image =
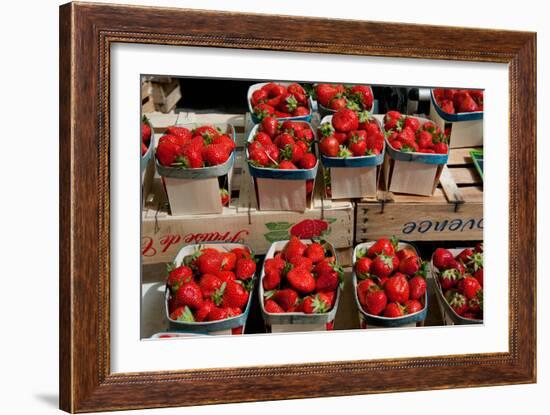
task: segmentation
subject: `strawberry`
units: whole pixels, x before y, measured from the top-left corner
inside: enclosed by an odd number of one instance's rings
[[[426,280],[422,276],[418,275],[409,280],[410,300],[418,300],[424,296],[426,292],[427,288]]]
[[[278,135],[274,139],[273,143],[279,147],[280,149],[284,149],[287,145],[294,145],[295,143],[293,136],[287,133],[282,133]]]
[[[231,271],[235,270],[235,266],[237,261],[237,255],[233,252],[223,252],[222,254],[221,252],[222,260],[221,266],[222,270]]]
[[[245,289],[242,284],[236,281],[228,281],[223,289],[221,289],[221,302],[224,307],[237,307],[243,309],[246,305],[248,301],[249,297],[249,293]],[[213,301],[216,303],[216,300]]]
[[[457,287],[465,296],[468,299],[476,298],[478,294],[482,289],[482,288],[478,281],[473,276],[467,276],[462,279],[458,283]]]
[[[460,272],[455,268],[449,268],[444,271],[439,275],[439,279],[441,286],[443,290],[447,290],[453,288],[457,285],[458,281],[461,276]]]
[[[270,299],[266,299],[264,303],[264,308],[267,313],[276,313],[276,314],[285,312],[285,310],[274,301]]]
[[[201,274],[209,273],[213,274],[217,274],[221,269],[224,257],[222,256],[220,252],[214,251],[210,251],[204,252],[198,257],[197,262],[198,269]]]
[[[302,304],[304,314],[305,313],[307,314],[320,313],[325,313],[329,311],[331,307],[331,303],[325,299],[321,294],[316,294],[318,295],[305,297]]]
[[[224,134],[217,137],[212,141],[212,144],[219,144],[224,146],[229,154],[236,148],[236,145],[233,139],[232,140],[229,136]]]
[[[246,248],[242,247],[236,247],[238,248],[234,248],[230,251],[233,253],[237,256],[237,259],[244,258],[252,258],[251,252]]]
[[[394,269],[393,262],[394,257],[386,255],[377,255],[374,259],[371,266],[371,274],[372,274],[378,277],[389,277],[392,273]]]
[[[317,99],[322,106],[328,107],[330,100],[339,92],[333,85],[329,84],[318,84],[316,88],[316,93]]]
[[[320,151],[326,156],[330,157],[334,157],[338,156],[339,148],[340,144],[338,141],[334,136],[335,135],[329,135],[331,136],[324,137],[320,143],[319,146]]]
[[[358,157],[363,156],[366,154],[367,148],[367,143],[365,139],[359,138],[352,138],[349,143],[349,148],[352,153],[353,156]]]
[[[307,247],[297,236],[292,236],[283,249],[283,253],[284,257],[289,262],[293,257],[298,256],[304,256]]]
[[[281,271],[280,271],[273,269],[274,270],[265,271],[264,276],[262,282],[264,290],[267,291],[273,290],[279,286],[281,282]]]
[[[179,306],[188,306],[193,309],[195,309],[201,306],[203,301],[203,297],[202,292],[199,286],[195,282],[191,281],[181,285],[176,293],[176,304]]]
[[[329,101],[328,108],[332,110],[336,111],[343,108],[346,108],[347,104],[347,102],[346,98],[337,94]]]
[[[313,276],[310,272],[303,268],[294,268],[286,274],[286,278],[291,287],[302,294],[306,294],[312,292],[316,286],[316,282]]]
[[[332,120],[332,124],[336,131],[345,133],[349,132],[358,128],[359,120],[356,112],[347,108],[343,108],[334,114]]]
[[[305,256],[307,257],[311,260],[313,264],[316,264],[321,261],[325,258],[325,254],[323,246],[319,243],[315,242],[309,245],[308,245],[305,251]]]
[[[298,168],[293,162],[286,160],[284,160],[279,163],[279,169],[284,170],[297,170]]]
[[[434,253],[432,259],[434,266],[440,270],[444,270],[449,269],[454,259],[454,258],[452,253],[446,249],[442,248],[437,248]]]
[[[286,311],[290,308],[296,306],[299,298],[297,292],[292,289],[284,289],[276,291],[272,296],[271,299],[276,302]]]
[[[434,152],[438,154],[447,154],[449,151],[448,145],[447,143],[439,142],[440,143],[436,143],[433,148]]]
[[[305,169],[312,169],[316,166],[317,162],[317,159],[314,154],[310,153],[305,153],[299,163],[300,168]]]
[[[478,281],[482,288],[483,286],[483,268],[479,268],[474,274],[474,278]]]
[[[156,151],[156,156],[160,164],[164,166],[170,166],[177,161],[176,160],[180,155],[182,150],[180,145],[174,143],[169,141],[162,142],[164,143],[159,142]]]
[[[404,248],[397,251],[396,254],[399,260],[402,261],[406,258],[410,256],[412,256],[416,257],[417,255],[415,251],[411,249],[407,248]]]
[[[230,201],[230,196],[227,190],[222,188],[220,190],[220,199],[222,206],[228,206]]]
[[[249,258],[241,258],[236,261],[235,270],[235,274],[238,279],[243,280],[247,280],[253,277],[256,270],[256,262]]]
[[[309,258],[305,256],[293,256],[289,261],[293,266],[295,268],[303,268],[310,272],[313,270],[313,261]]]
[[[252,105],[255,106],[260,103],[264,102],[268,99],[268,95],[266,90],[262,89],[258,89],[252,93],[251,100]]]
[[[141,139],[143,144],[144,142],[147,146],[149,143],[152,135],[152,131],[150,125],[144,122],[141,122]]]
[[[370,258],[374,258],[376,256],[381,254],[390,255],[395,255],[395,250],[396,242],[386,238],[382,238],[378,240],[368,249],[367,254]]]
[[[236,277],[233,271],[221,270],[216,274],[217,276],[222,282],[226,282],[230,280],[236,280]]]
[[[400,261],[399,268],[400,272],[410,276],[415,275],[416,273],[420,268],[420,260],[418,257],[414,256],[415,257],[411,256],[404,258],[404,260]]]
[[[195,320],[199,322],[202,322],[207,320],[208,315],[212,310],[212,309],[216,307],[214,303],[210,300],[205,300],[200,307],[196,310],[195,315]]]
[[[354,97],[357,102],[361,104],[362,108],[369,110],[372,108],[373,102],[373,96],[371,88],[365,85],[354,85],[350,90],[352,97]]]
[[[483,307],[482,300],[483,296],[481,290],[478,295],[478,296],[468,300],[468,307],[469,311],[473,313],[477,313],[481,312]]]
[[[253,165],[263,167],[263,166],[267,166],[270,162],[269,158],[265,150],[263,149],[258,149],[250,151],[249,152],[249,159],[252,163]]]
[[[400,317],[404,315],[404,307],[398,303],[394,302],[392,302],[387,305],[385,310],[384,311],[384,317],[395,318]]]
[[[266,155],[270,162],[271,162],[275,163],[280,157],[280,151],[278,147],[274,144],[273,143],[265,146],[263,150],[264,150]]]
[[[201,154],[203,159],[206,164],[210,166],[214,166],[222,164],[226,162],[230,156],[230,152],[227,151],[226,145],[222,144],[210,144],[203,149]]]
[[[141,156],[144,156],[146,153],[148,149],[146,145],[143,143],[141,143]]]
[[[335,270],[329,272],[325,272],[319,275],[316,281],[315,289],[317,292],[334,291],[338,288],[339,285],[342,281],[342,274]]]
[[[171,290],[174,294],[178,291],[179,287],[185,283],[191,281],[193,278],[193,274],[191,268],[184,266],[180,266],[170,271],[167,279],[167,283]]]
[[[199,285],[201,289],[204,298],[211,298],[214,293],[220,288],[223,282],[219,277],[213,274],[203,274],[199,281]]]
[[[460,316],[464,315],[469,309],[467,300],[465,296],[456,291],[450,290],[445,293],[445,297],[449,305],[452,307],[456,314]]]
[[[306,219],[299,222],[293,226],[290,230],[290,234],[294,236],[306,239],[310,239],[316,237],[322,236],[328,229],[329,225],[327,221],[320,219]]]
[[[327,257],[329,258],[325,258],[316,264],[313,271],[318,275],[320,275],[324,273],[329,273],[333,271],[336,265],[335,264],[335,258],[333,257]]]
[[[403,127],[405,128],[407,127],[411,129],[415,132],[420,129],[420,121],[417,119],[413,117],[407,117],[404,122]]]
[[[396,111],[388,111],[385,116],[384,118],[384,122],[386,122],[388,120],[393,119],[400,120],[403,116],[400,112]]]
[[[385,310],[387,303],[387,297],[384,291],[378,288],[375,288],[370,290],[366,293],[364,306],[367,313],[374,315],[379,315]]]
[[[357,296],[359,301],[361,305],[366,306],[367,302],[366,298],[368,293],[371,291],[375,290],[379,290],[379,288],[375,282],[371,279],[367,279],[360,281],[357,285]]]
[[[281,156],[283,160],[288,160],[292,161],[292,163],[296,164],[301,161],[305,153],[304,149],[299,145],[295,143],[290,143],[285,145],[281,152]]]
[[[273,106],[263,103],[258,103],[253,109],[255,115],[261,120],[262,120],[267,117],[271,117],[275,116],[275,110]]]
[[[191,140],[192,136],[192,134],[190,130],[184,127],[176,126],[169,126],[166,131],[165,134],[170,135],[172,135],[180,138],[181,140],[182,145]]]
[[[177,308],[176,308],[169,316],[171,320],[173,320],[183,322],[192,322],[196,321],[191,310],[186,306],[181,306]]]
[[[223,320],[229,317],[227,309],[214,306],[210,312],[208,314],[206,320],[209,321],[214,321]]]
[[[405,310],[407,314],[413,314],[422,310],[423,308],[422,304],[418,301],[415,299],[410,299],[405,302],[404,307],[405,305]]]
[[[265,272],[276,271],[281,272],[284,270],[286,263],[282,258],[278,257],[273,257],[275,258],[269,258],[265,260],[264,265],[264,270]]]
[[[384,289],[387,296],[390,302],[396,302],[402,304],[404,304],[409,298],[410,291],[408,282],[405,276],[400,273],[396,273],[386,281],[384,285]]]
[[[304,89],[300,84],[296,83],[292,83],[287,87],[287,91],[292,94],[294,95],[299,94],[306,95],[306,91]]]
[[[208,142],[212,142],[213,139],[217,137],[221,134],[215,127],[209,125],[205,125],[203,126],[197,127],[193,132],[194,137],[195,136],[200,136]]]
[[[272,138],[273,138],[278,134],[279,128],[279,124],[276,118],[272,117],[265,117],[262,121],[261,123],[261,127],[262,131],[266,133]]]
[[[362,257],[357,260],[355,264],[355,271],[357,275],[360,279],[365,278],[366,278],[370,275],[372,264],[373,261],[370,258],[366,257]]]
[[[261,144],[262,148],[268,145],[273,144],[273,142],[270,136],[266,133],[262,131],[258,131],[255,136],[253,142],[257,142]]]

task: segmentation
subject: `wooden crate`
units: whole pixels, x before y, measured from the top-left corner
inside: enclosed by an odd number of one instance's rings
[[[163,113],[167,113],[174,112],[177,102],[181,99],[182,95],[180,87],[179,80],[168,77],[152,77],[142,81],[141,89],[142,111],[144,113],[148,113],[156,111]]]
[[[273,241],[287,239],[292,232],[296,233],[296,229],[312,223],[303,221],[323,221],[328,227],[323,237],[334,245],[343,263],[349,263],[350,255],[349,248],[353,245],[354,225],[354,205],[348,200],[335,202],[322,198],[320,185],[315,191],[313,206],[302,213],[282,211],[259,211],[256,206],[256,195],[244,158],[245,128],[250,124],[244,115],[179,113],[181,114],[152,114],[149,118],[158,139],[164,129],[173,124],[193,122],[204,123],[221,123],[230,122],[235,126],[237,137],[237,150],[232,180],[232,199],[229,207],[224,207],[222,214],[194,215],[184,215],[174,216],[169,214],[167,200],[158,173],[153,181],[151,192],[146,198],[142,216],[142,259],[144,264],[150,264],[171,261],[182,245],[216,241],[235,242],[239,241],[248,245],[258,254],[264,254]]]
[[[399,195],[389,192],[379,191],[376,199],[364,199],[356,204],[356,243],[394,235],[399,239],[413,241],[457,240],[483,240],[483,184],[472,162],[469,152],[472,148],[451,149],[448,165],[443,169],[440,179],[440,183],[432,197],[406,195]]]

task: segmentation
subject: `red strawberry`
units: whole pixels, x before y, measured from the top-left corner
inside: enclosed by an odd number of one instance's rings
[[[225,287],[225,289],[221,289],[222,293],[221,302],[224,307],[237,307],[241,309],[245,307],[247,303],[249,298],[249,294],[243,286],[243,285],[236,281],[227,281]]]
[[[405,302],[405,310],[407,314],[413,314],[422,310],[423,308],[422,304],[418,301],[414,299],[410,299]]]
[[[172,293],[176,293],[181,285],[192,280],[193,278],[193,274],[191,268],[185,266],[181,266],[172,270],[169,274],[167,280],[168,285],[171,289]]]
[[[416,132],[420,127],[420,121],[417,119],[413,117],[407,117],[404,122],[403,126],[404,128],[407,127],[411,128],[412,130]]]
[[[266,299],[264,303],[264,308],[267,313],[276,313],[276,314],[285,312],[285,310],[274,301],[270,299]]]
[[[227,151],[226,145],[222,144],[210,144],[203,149],[201,154],[204,161],[207,165],[212,166],[219,165],[225,163],[228,159],[231,153]]]
[[[310,272],[313,270],[313,261],[309,258],[305,256],[293,256],[289,261],[293,266],[295,268],[303,268]]]
[[[401,113],[397,111],[388,111],[385,116],[384,119],[385,122],[390,119],[394,119],[399,120],[403,117]]]
[[[370,110],[373,104],[373,96],[371,88],[365,85],[355,85],[350,89],[350,93],[361,103],[364,109]]]
[[[204,139],[207,140],[208,143],[212,142],[213,139],[217,137],[221,134],[215,127],[209,125],[206,125],[198,127],[193,131],[194,136],[200,136]]]
[[[381,278],[385,277],[389,277],[392,273],[394,269],[393,264],[393,257],[386,255],[379,255],[374,258],[371,267],[371,274],[372,274]]]
[[[474,313],[478,313],[482,311],[482,292],[479,292],[479,295],[473,298],[468,300],[468,307],[470,312]]]
[[[323,106],[328,107],[330,101],[338,92],[337,88],[330,84],[317,84],[316,91],[317,99]]]
[[[144,156],[148,149],[146,145],[143,143],[141,143],[141,156]]]
[[[343,108],[334,114],[332,120],[332,124],[337,132],[345,132],[345,133],[349,132],[358,128],[359,120],[356,112],[347,108]]]
[[[300,94],[305,95],[306,93],[305,91],[301,85],[297,83],[292,83],[287,87],[287,91],[292,94]]]
[[[184,127],[178,126],[169,126],[166,131],[165,134],[179,137],[181,139],[181,143],[184,144],[192,139],[192,134],[190,130]]]
[[[296,143],[288,143],[281,151],[281,156],[283,160],[288,160],[292,161],[292,163],[296,164],[300,162],[304,156],[305,152],[302,146],[301,146]]]
[[[226,282],[230,280],[234,280],[237,278],[236,277],[233,271],[229,271],[224,270],[220,271],[216,274],[218,277],[222,282]]]
[[[295,117],[299,117],[306,116],[310,114],[310,110],[307,107],[303,106],[299,106],[293,111],[292,115]]]
[[[284,257],[289,262],[293,257],[298,256],[303,256],[307,250],[307,246],[296,236],[292,236],[283,249],[283,253]]]
[[[286,312],[290,308],[296,306],[298,300],[298,296],[297,292],[292,289],[283,289],[275,292],[271,298],[271,299],[279,304]]]
[[[312,292],[316,286],[316,282],[313,276],[310,272],[303,268],[294,268],[286,274],[286,278],[291,287],[302,294],[306,294]]]
[[[314,154],[310,153],[306,153],[302,158],[299,163],[300,168],[305,169],[310,169],[314,168],[317,163],[317,159]]]
[[[367,279],[360,281],[357,285],[357,296],[359,301],[361,305],[366,306],[367,302],[366,298],[368,293],[376,289],[379,290],[379,288],[375,282],[371,279]]]
[[[150,140],[152,133],[151,127],[146,123],[142,122],[141,125],[141,135],[142,143],[145,143],[147,146],[150,141]]]
[[[461,275],[459,271],[455,268],[449,268],[444,271],[439,275],[439,279],[441,286],[443,290],[447,290],[456,286]]]
[[[427,288],[426,280],[422,276],[418,275],[409,280],[410,298],[413,300],[418,300],[424,296],[426,292]]]
[[[162,142],[164,143],[159,142],[156,151],[156,156],[160,164],[164,166],[170,166],[177,161],[176,160],[180,155],[182,150],[180,145],[174,143],[169,141]]]
[[[383,312],[386,307],[387,303],[387,297],[384,291],[378,288],[373,288],[375,289],[371,289],[366,293],[364,306],[367,313],[374,315],[379,315]],[[369,281],[368,279],[364,281]]]
[[[297,237],[305,239],[309,239],[323,235],[327,231],[328,227],[328,222],[324,220],[318,219],[306,219],[294,225],[290,230],[290,234]]]
[[[281,281],[281,271],[275,270],[269,270],[264,273],[264,276],[262,282],[264,290],[267,291],[273,290],[279,286]]]
[[[229,154],[235,149],[236,145],[233,139],[232,139],[227,135],[224,134],[217,137],[212,141],[212,144],[220,144],[224,146]]]
[[[332,306],[329,301],[320,294],[306,297],[302,302],[303,312],[307,314],[320,313],[325,313],[329,311]]]
[[[386,281],[384,285],[384,289],[388,298],[390,302],[397,302],[403,305],[409,298],[410,291],[408,282],[405,276],[400,273],[396,273]]]
[[[297,169],[296,165],[290,161],[286,160],[282,160],[278,165],[279,169],[288,170],[293,170]]]
[[[329,109],[337,111],[338,110],[344,108],[346,108],[347,104],[347,100],[343,97],[338,95],[335,95],[330,101],[328,107]]]
[[[319,145],[319,148],[322,153],[326,156],[330,157],[334,157],[338,156],[339,148],[340,144],[336,138],[335,139],[334,135],[330,135],[322,139],[322,140]]]
[[[262,130],[263,131],[268,134],[271,138],[274,138],[277,134],[279,130],[279,123],[277,119],[273,117],[267,117],[262,120],[261,126]]]
[[[181,306],[177,308],[170,314],[170,319],[173,320],[183,322],[192,322],[196,321],[191,310],[186,306]]]
[[[469,309],[467,300],[465,296],[456,291],[450,290],[444,293],[448,303],[452,307],[456,314],[460,316],[464,315]]]
[[[416,257],[417,255],[415,251],[411,249],[407,248],[404,248],[397,251],[396,254],[399,260],[402,261],[406,258],[410,256],[412,256]]]
[[[367,254],[371,259],[378,255],[382,254],[389,255],[395,255],[394,242],[391,240],[386,238],[382,238],[378,240],[368,249]]]
[[[210,312],[208,314],[206,320],[209,321],[214,321],[223,320],[229,317],[227,309],[223,308],[216,307],[214,306]]]
[[[395,318],[400,317],[404,315],[404,307],[399,304],[399,303],[392,302],[387,305],[385,310],[384,311],[384,317],[393,318]]]
[[[237,261],[237,255],[233,252],[225,252],[221,253],[222,258],[222,262],[221,266],[222,270],[233,271],[235,267],[235,265]]]
[[[233,253],[237,256],[237,259],[244,258],[250,258],[252,257],[251,253],[247,248],[241,247],[236,247],[238,248],[234,248],[230,251]]]
[[[280,149],[284,149],[287,145],[295,145],[295,141],[291,134],[285,133],[281,133],[283,134],[279,134],[274,140],[273,143],[279,147]]]
[[[324,273],[328,273],[332,272],[335,268],[335,258],[333,257],[327,257],[329,258],[325,258],[316,264],[313,271],[318,275],[320,275]]]
[[[367,143],[365,139],[357,138],[352,138],[349,143],[349,149],[354,157],[358,157],[366,155],[367,147]]]
[[[260,131],[256,133],[256,134],[253,142],[257,142],[261,144],[264,147],[268,145],[273,144],[273,142],[270,136],[266,133],[262,131]]]
[[[334,270],[320,274],[317,279],[315,289],[318,292],[335,291],[338,287],[342,280],[342,273],[334,269]]]
[[[203,297],[202,292],[199,286],[195,282],[191,281],[181,285],[176,293],[176,304],[179,306],[188,306],[193,309],[195,309],[201,306],[203,302]]]
[[[254,106],[258,104],[264,102],[268,99],[268,95],[266,90],[262,89],[258,89],[252,93],[251,100],[252,105]]]
[[[269,258],[264,261],[264,270],[265,272],[269,272],[273,270],[275,270],[279,272],[282,272],[285,267],[286,263],[283,259],[279,257],[274,257],[276,258]]]
[[[473,276],[474,276],[481,286],[482,288],[483,286],[483,268],[480,268],[475,272]]]
[[[411,276],[417,273],[420,268],[420,260],[418,257],[414,256],[410,256],[399,262],[399,271],[410,276]]]
[[[199,285],[202,291],[204,299],[209,298],[221,287],[223,282],[219,277],[213,274],[203,274],[199,281]]]
[[[434,266],[440,270],[444,270],[449,269],[453,262],[454,262],[454,258],[452,253],[446,249],[442,248],[437,248],[434,253],[432,259]]]
[[[255,260],[242,258],[237,260],[235,267],[235,274],[238,279],[243,280],[247,280],[253,277],[256,270],[256,265]]]
[[[209,314],[216,306],[215,305],[211,300],[205,300],[195,313],[195,320],[199,322],[201,322],[206,321]]]
[[[197,265],[200,273],[203,274],[208,273],[213,274],[217,274],[221,269],[224,257],[221,254],[221,253],[214,250],[204,252],[198,257],[197,261]]]
[[[315,264],[319,262],[325,258],[325,254],[323,246],[319,243],[315,242],[309,245],[308,245],[305,252],[305,256],[307,257]]]
[[[458,283],[458,288],[466,297],[468,299],[476,298],[478,294],[482,289],[481,285],[474,277],[470,276],[466,276]]]
[[[270,162],[269,158],[267,154],[264,149],[255,149],[251,151],[249,149],[249,159],[252,163],[254,165],[262,167],[263,166],[267,166]]]
[[[365,278],[369,276],[372,265],[372,261],[370,258],[366,257],[362,257],[357,260],[355,264],[355,271],[357,275],[361,278]]]
[[[254,112],[255,115],[261,120],[262,120],[267,117],[271,117],[275,116],[275,108],[272,106],[265,103],[259,103],[253,108]]]
[[[436,143],[433,148],[434,152],[438,154],[447,154],[449,150],[448,145],[448,144],[441,142],[437,143]]]

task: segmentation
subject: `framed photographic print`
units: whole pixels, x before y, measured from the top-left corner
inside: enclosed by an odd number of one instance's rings
[[[60,7],[60,407],[67,412],[83,412],[527,383],[536,382],[536,214],[536,116],[536,37],[535,33],[129,6],[70,3]],[[257,30],[285,26],[287,30]],[[338,26],[340,37],[331,35]]]

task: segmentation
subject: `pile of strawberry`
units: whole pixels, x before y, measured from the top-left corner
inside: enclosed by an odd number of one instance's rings
[[[446,89],[434,89],[433,92],[434,98],[436,102],[443,111],[450,114],[483,111],[483,90],[468,90]]]
[[[326,252],[322,244],[317,241],[307,245],[298,238],[293,236],[287,243],[282,251],[276,253],[273,258],[266,259],[264,263],[264,274],[262,282],[264,291],[264,308],[267,313],[281,313],[302,312],[308,314],[329,312],[334,306],[337,295],[337,291],[343,282],[343,269],[335,263],[337,258]]]
[[[325,123],[321,125],[319,130],[322,137],[320,141],[319,148],[322,154],[328,157],[338,157],[343,158],[376,155],[380,154],[384,148],[384,136],[375,120],[366,111],[358,113],[348,108],[341,108],[332,117],[331,123]]]
[[[442,133],[440,128],[430,121],[422,122],[418,118],[404,115],[397,111],[389,111],[384,117],[384,127],[388,141],[392,148],[404,152],[415,152],[433,154],[447,154],[449,150],[448,145],[448,139],[444,133]]]
[[[225,163],[230,157],[236,146],[234,140],[228,135],[223,133],[218,129],[212,126],[204,125],[191,130],[181,126],[172,126],[167,129],[165,134],[160,139],[156,151],[156,156],[160,164],[167,167],[186,168],[199,168],[219,165]]]
[[[284,85],[270,82],[253,92],[250,99],[254,114],[260,119],[267,117],[281,118],[300,117],[310,115],[311,111],[309,107],[308,99],[308,95],[302,86],[296,83],[292,83],[286,87]]]
[[[364,312],[372,315],[393,318],[401,317],[405,315],[419,312],[425,307],[424,300],[427,287],[425,278],[427,273],[427,263],[422,261],[415,251],[409,248],[397,249],[398,243],[395,238],[389,239],[382,238],[377,241],[369,248],[358,253],[354,268],[358,280],[357,289],[357,297]]]
[[[265,117],[259,125],[258,131],[253,138],[248,144],[248,159],[251,164],[257,167],[273,168],[280,169],[311,169],[315,167],[317,163],[317,159],[313,151],[314,134],[310,126],[307,122],[286,120],[288,121],[280,122],[275,118],[271,117]]]
[[[253,287],[256,268],[256,263],[248,249],[238,247],[228,251],[224,251],[211,248],[199,249],[195,253],[184,258],[183,263],[179,266],[170,268],[166,283],[170,290],[169,307],[170,319],[182,322],[201,322],[222,320],[242,314],[248,302],[250,293]]]
[[[465,249],[455,256],[448,250],[443,248],[437,248],[432,257],[433,265],[437,268],[439,281],[443,294],[449,305],[458,315],[466,318],[479,320],[483,319],[483,248],[482,244],[477,244],[474,249],[468,248]]]
[[[367,85],[355,85],[345,86],[342,84],[317,84],[315,90],[317,101],[324,107],[336,111],[343,108],[347,108],[358,111],[363,110],[371,110],[373,103],[373,99],[372,90]]]
[[[152,134],[152,130],[150,125],[145,117],[143,117],[143,119],[141,123],[141,156],[144,156],[148,149],[151,141]]]

